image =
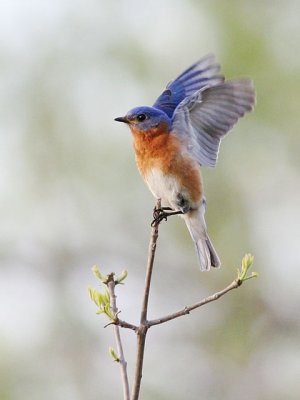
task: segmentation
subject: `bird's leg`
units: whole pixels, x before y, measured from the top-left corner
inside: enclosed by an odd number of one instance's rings
[[[157,208],[155,207],[153,211],[153,215],[157,213],[159,213],[167,211],[175,211],[170,207],[163,207]]]
[[[164,220],[168,221],[167,220],[168,217],[174,215],[183,214],[183,212],[181,211],[175,211],[171,208],[170,207],[166,207],[156,208],[155,206],[153,213],[153,218],[154,218],[151,224],[151,226],[157,225]],[[166,212],[168,211],[173,211],[171,212]]]

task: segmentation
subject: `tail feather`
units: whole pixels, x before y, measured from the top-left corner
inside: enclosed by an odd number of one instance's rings
[[[221,262],[219,257],[209,237],[207,235],[207,245],[209,249],[211,261],[211,266],[215,268],[219,268],[221,266]]]
[[[205,202],[203,202],[199,209],[188,213],[184,215],[184,218],[195,245],[199,261],[201,271],[208,271],[212,267],[217,268],[221,266],[220,260],[213,246],[207,233],[207,229],[204,217],[205,209]]]
[[[209,237],[207,235],[206,239],[201,239],[201,238],[196,241],[195,240],[195,245],[199,261],[201,271],[205,271],[210,270],[210,267],[218,268],[222,265],[221,264],[220,260],[211,242]]]

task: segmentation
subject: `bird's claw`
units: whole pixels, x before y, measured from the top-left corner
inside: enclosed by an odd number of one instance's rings
[[[162,207],[160,208],[154,208],[153,215],[153,220],[151,223],[151,227],[156,226],[158,226],[163,220],[167,221],[167,219],[169,216],[181,214],[183,213],[180,211],[172,211],[174,210],[172,208],[168,207]],[[165,212],[167,211],[171,211],[173,212]]]
[[[154,208],[153,215],[153,221],[151,223],[151,227],[156,226],[164,220],[168,221],[167,220],[167,214],[164,210],[163,208]]]

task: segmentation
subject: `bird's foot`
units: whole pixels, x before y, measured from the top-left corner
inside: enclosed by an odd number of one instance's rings
[[[165,207],[157,208],[155,206],[153,213],[153,218],[154,218],[151,224],[152,228],[154,226],[158,226],[163,220],[167,221],[167,218],[173,215],[183,214],[183,212],[181,211],[173,211],[173,209],[169,207]]]

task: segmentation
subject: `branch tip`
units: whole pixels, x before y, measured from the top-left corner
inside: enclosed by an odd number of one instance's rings
[[[247,275],[249,270],[251,267],[254,261],[254,256],[249,253],[243,257],[241,264],[241,269],[237,269],[237,283],[239,287],[245,280],[251,279],[258,276],[258,273],[256,272],[252,272],[251,275]]]

